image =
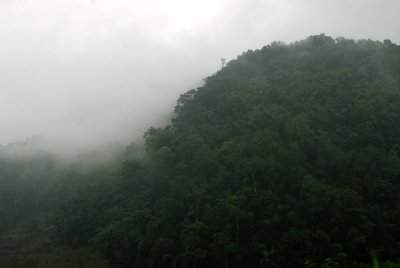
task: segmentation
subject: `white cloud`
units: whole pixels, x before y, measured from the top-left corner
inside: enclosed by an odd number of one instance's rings
[[[39,133],[54,144],[63,144],[70,148],[94,147],[100,144],[118,142],[126,143],[140,136],[149,126],[163,122],[169,115],[179,94],[200,84],[203,78],[217,70],[222,57],[230,59],[248,49],[258,48],[275,40],[292,41],[323,32],[330,35],[360,38],[384,39],[388,38],[400,43],[400,17],[396,14],[400,7],[400,2],[396,0],[341,0],[337,1],[295,0],[207,0],[200,1],[180,0],[26,0],[12,1],[0,0],[0,129],[0,143],[5,143]]]

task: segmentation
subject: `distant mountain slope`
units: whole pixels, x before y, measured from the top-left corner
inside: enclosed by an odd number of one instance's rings
[[[78,249],[67,248],[62,235],[55,227],[56,211],[63,210],[63,203],[69,203],[76,196],[83,196],[80,192],[92,185],[96,185],[97,195],[100,183],[105,181],[115,168],[112,161],[106,162],[96,154],[82,155],[73,160],[66,160],[46,152],[43,147],[40,138],[32,137],[23,142],[15,142],[0,147],[0,267],[4,268],[67,267],[106,267],[107,263],[89,245]]]
[[[373,253],[389,267],[390,261],[400,262],[400,126],[400,47],[387,40],[382,43],[368,40],[356,41],[319,35],[289,45],[277,42],[255,51],[248,51],[205,80],[205,85],[182,95],[175,109],[176,115],[171,124],[163,128],[152,128],[145,135],[148,157],[146,161],[134,157],[128,158],[115,183],[108,191],[90,192],[82,208],[72,205],[58,216],[73,220],[59,224],[58,228],[69,234],[71,239],[85,236],[75,226],[83,227],[97,234],[89,240],[107,257],[112,267],[369,267]],[[135,156],[138,147],[132,146],[127,151],[127,156]],[[106,211],[100,215],[86,211]]]

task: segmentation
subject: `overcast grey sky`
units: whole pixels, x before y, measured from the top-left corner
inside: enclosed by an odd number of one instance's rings
[[[162,125],[169,117],[179,94],[200,85],[203,78],[219,69],[220,58],[233,59],[243,51],[259,48],[275,40],[290,42],[302,39],[310,35],[322,33],[335,37],[388,39],[400,44],[400,0],[169,0],[0,0],[0,144],[23,139],[34,134],[42,135],[51,145],[69,148],[91,148],[116,142],[127,143],[141,136],[148,127]]]

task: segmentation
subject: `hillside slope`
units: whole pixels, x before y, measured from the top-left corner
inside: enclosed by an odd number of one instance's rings
[[[152,128],[145,134],[146,148],[152,161],[146,162],[132,160],[126,162],[114,193],[118,193],[119,203],[118,217],[98,231],[93,241],[114,266],[131,267],[311,267],[316,266],[337,267],[357,267],[370,264],[371,254],[383,260],[400,261],[399,227],[400,213],[400,47],[387,40],[383,43],[366,40],[333,39],[320,34],[289,45],[276,42],[255,51],[248,51],[205,80],[205,85],[182,95],[176,106],[176,116],[169,126],[159,129]]]
[[[288,45],[276,42],[255,51],[248,51],[205,80],[205,85],[182,95],[176,106],[176,115],[170,125],[160,129],[151,129],[145,134],[146,148],[152,161],[131,160],[126,162],[114,192],[118,196],[116,217],[107,225],[99,229],[93,241],[115,266],[164,267],[358,267],[370,264],[371,254],[376,254],[382,260],[400,261],[400,227],[400,69],[400,47],[387,40],[383,43],[366,40],[356,41],[319,35]],[[127,152],[134,155],[135,149]]]
[[[399,267],[400,256],[400,47],[387,40],[382,43],[368,40],[356,41],[319,35],[291,44],[275,42],[259,50],[246,52],[206,79],[203,86],[183,94],[177,102],[174,119],[166,127],[149,129],[145,136],[145,146],[132,144],[127,150],[125,163],[119,172],[110,174],[104,179],[94,180],[106,171],[94,173],[88,183],[73,186],[73,194],[64,201],[59,200],[54,217],[55,234],[63,244],[75,249],[93,247],[109,261],[110,267],[371,267],[371,256],[377,256],[383,267]]]

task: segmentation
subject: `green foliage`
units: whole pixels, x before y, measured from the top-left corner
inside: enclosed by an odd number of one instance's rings
[[[106,176],[92,184],[81,184],[59,204],[55,219],[60,241],[71,247],[93,246],[108,259],[111,267],[371,267],[370,251],[376,252],[382,267],[395,267],[400,260],[399,228],[400,216],[400,103],[400,47],[388,41],[382,43],[369,40],[356,41],[319,35],[289,45],[275,42],[259,50],[246,52],[206,79],[203,86],[183,94],[177,103],[173,120],[165,128],[151,128],[145,133],[145,147],[128,146],[126,160],[118,174]],[[97,172],[88,176],[96,177]]]
[[[206,79],[206,85],[181,96],[175,109],[176,115],[171,124],[163,129],[150,129],[145,136],[148,151],[154,161],[147,169],[158,169],[162,175],[153,175],[147,194],[136,194],[132,200],[146,208],[162,223],[153,231],[179,249],[175,253],[164,250],[171,260],[164,266],[273,266],[296,267],[304,264],[329,267],[337,267],[369,262],[369,249],[377,249],[382,258],[397,259],[399,253],[396,243],[399,196],[398,150],[400,129],[397,123],[400,115],[400,98],[398,68],[399,46],[364,40],[358,42],[341,38],[335,40],[321,34],[290,45],[274,43],[259,50],[246,52],[214,75]],[[164,207],[162,211],[156,209],[158,202],[172,199],[181,206]],[[144,173],[130,174],[131,181],[141,180]]]
[[[307,266],[338,267],[369,263],[368,251],[374,248],[383,259],[398,259],[399,253],[396,238],[399,233],[396,223],[399,219],[399,139],[400,129],[397,123],[400,116],[399,60],[400,48],[392,43],[383,43],[366,40],[356,41],[319,35],[290,45],[275,43],[256,51],[248,51],[206,80],[205,86],[181,95],[175,110],[176,115],[170,125],[161,129],[151,129],[145,134],[147,150],[153,161],[139,171],[124,178],[140,184],[126,193],[131,205],[126,211],[140,211],[144,209],[155,219],[150,232],[144,227],[134,235],[147,242],[147,256],[130,254],[130,265],[145,263],[149,266],[162,267],[176,266],[291,267]],[[140,224],[132,222],[131,229],[137,229]],[[138,163],[128,163],[127,167],[135,167]],[[139,244],[133,244],[132,248],[139,249]],[[155,235],[153,242],[148,241]]]
[[[206,80],[205,86],[181,95],[175,110],[176,114],[170,125],[159,129],[152,128],[145,134],[146,148],[151,161],[144,165],[139,162],[127,162],[124,169],[133,171],[120,179],[129,186],[116,191],[124,194],[127,221],[119,218],[99,231],[94,239],[115,266],[168,267],[348,267],[370,264],[369,250],[375,249],[380,258],[396,260],[400,257],[398,244],[400,215],[399,204],[400,89],[399,62],[400,49],[397,45],[366,40],[356,41],[319,35],[290,45],[275,43],[256,51],[248,51]]]
[[[67,163],[49,154],[42,152],[35,152],[27,143],[19,143],[0,147],[0,267],[69,267],[77,265],[81,267],[106,267],[105,260],[88,245],[88,240],[94,236],[99,224],[106,224],[106,219],[112,218],[101,210],[107,201],[105,193],[109,193],[111,186],[114,182],[110,177],[115,167],[112,163],[87,165],[87,161]],[[111,204],[107,203],[106,208]]]

